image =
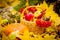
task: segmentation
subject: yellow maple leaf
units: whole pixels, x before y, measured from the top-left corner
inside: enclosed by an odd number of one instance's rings
[[[43,4],[40,4],[40,8],[43,9],[48,9],[48,6],[46,2],[44,0]]]

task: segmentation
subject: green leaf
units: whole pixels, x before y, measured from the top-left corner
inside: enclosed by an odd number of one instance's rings
[[[8,22],[8,20],[7,19],[3,19],[0,23],[1,24]]]
[[[16,35],[14,34],[10,34],[9,37],[10,40],[14,40],[16,37]]]

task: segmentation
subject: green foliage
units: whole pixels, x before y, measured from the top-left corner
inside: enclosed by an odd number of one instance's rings
[[[16,6],[13,8],[18,11],[19,11],[20,8],[24,8],[26,3],[26,1],[24,0],[18,0],[21,2]]]
[[[29,0],[28,3],[29,1],[29,5],[33,5],[38,4],[38,0]]]
[[[21,2],[16,6],[13,8],[18,11],[19,11],[20,8],[25,8],[26,7],[25,3],[26,5],[26,0],[18,0]],[[42,0],[28,0],[28,3],[30,6],[39,4],[44,1]]]

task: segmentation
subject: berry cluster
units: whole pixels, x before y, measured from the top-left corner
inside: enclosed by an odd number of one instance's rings
[[[42,10],[36,19],[36,21],[35,21],[37,26],[46,28],[47,27],[51,26],[51,21],[49,19],[48,21],[41,19],[45,14],[46,9],[44,10]],[[35,18],[34,14],[37,10],[36,7],[31,7],[26,10],[29,12],[25,12],[24,9],[21,8],[20,11],[21,14],[24,10],[24,19],[28,21],[30,21],[34,19]],[[25,13],[26,13],[26,14],[25,15]]]

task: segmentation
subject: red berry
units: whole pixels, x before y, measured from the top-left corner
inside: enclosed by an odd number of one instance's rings
[[[52,21],[47,21],[47,26],[51,26]]]
[[[20,8],[20,12],[22,13],[24,9],[22,8]]]
[[[36,23],[37,26],[45,28],[51,26],[51,21],[47,21],[39,19],[38,20],[37,18]]]
[[[37,18],[40,19],[38,18],[42,18],[42,17],[45,13],[46,10],[47,9],[43,10]]]
[[[24,15],[28,14],[26,13],[28,12],[24,11]]]
[[[46,26],[45,25],[44,21],[40,19],[37,19],[36,22],[37,26],[42,27]],[[44,25],[43,26],[43,24],[44,24]]]
[[[45,8],[42,12],[41,10],[41,13],[45,13],[46,9]]]
[[[38,10],[34,7],[31,7],[27,9],[28,11],[33,13]]]
[[[25,15],[25,19],[28,21],[32,20],[34,16],[32,13],[27,14]]]
[[[37,26],[40,26],[41,22],[40,18],[39,20],[38,18],[36,21]]]

